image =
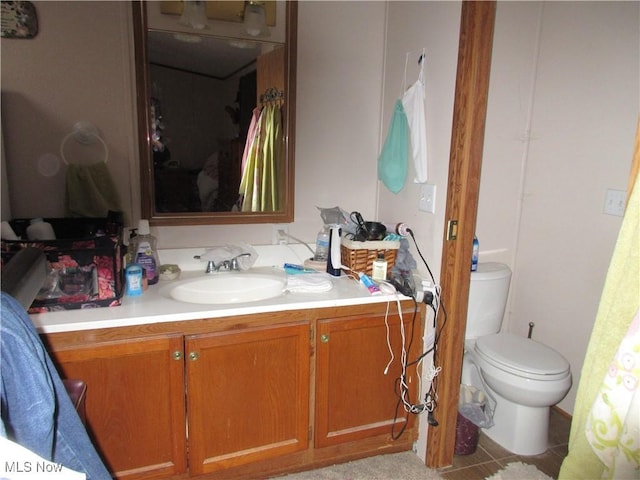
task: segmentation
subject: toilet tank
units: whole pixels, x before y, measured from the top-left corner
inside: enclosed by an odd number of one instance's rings
[[[499,332],[504,315],[509,289],[511,271],[507,265],[494,262],[478,263],[478,269],[471,273],[466,330],[465,339],[475,339],[482,336]]]

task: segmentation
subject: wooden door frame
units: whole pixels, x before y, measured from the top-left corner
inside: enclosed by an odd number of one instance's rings
[[[457,74],[455,93],[444,235],[440,281],[442,290],[441,301],[446,310],[446,323],[438,325],[442,329],[437,352],[437,364],[442,367],[442,373],[437,379],[437,407],[433,413],[438,426],[428,426],[426,465],[432,469],[452,465],[455,442],[459,388],[461,376],[470,276],[472,242],[475,233],[489,84],[496,1],[471,1],[462,2]],[[458,221],[454,239],[449,224]],[[444,321],[445,315],[440,315],[440,322]]]

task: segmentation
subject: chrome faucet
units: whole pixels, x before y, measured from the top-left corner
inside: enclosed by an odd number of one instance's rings
[[[251,256],[251,253],[245,252],[235,257],[230,260],[225,260],[221,262],[216,265],[212,259],[208,261],[205,273],[208,274],[216,272],[225,271],[236,271],[240,270],[239,265],[238,258],[246,256]]]

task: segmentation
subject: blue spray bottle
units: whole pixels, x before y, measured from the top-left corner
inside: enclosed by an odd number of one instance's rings
[[[474,235],[472,251],[471,271],[476,271],[477,269],[478,262],[479,244],[477,237],[477,236]]]

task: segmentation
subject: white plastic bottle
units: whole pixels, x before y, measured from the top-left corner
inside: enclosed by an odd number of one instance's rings
[[[30,221],[30,225],[26,229],[27,236],[29,240],[55,240],[56,238],[52,225],[41,218],[35,218]]]
[[[134,254],[134,262],[145,269],[149,286],[157,283],[159,279],[159,264],[156,247],[157,245],[157,240],[154,236],[150,234],[149,224],[148,220],[139,220],[137,236],[133,238],[130,247]]]
[[[314,261],[326,262],[328,258],[329,248],[329,230],[325,225],[320,231],[317,236],[316,241],[316,246],[314,258],[313,257]]]
[[[12,241],[21,240],[16,234],[8,221],[2,221],[0,229],[0,236],[2,240],[7,240]]]
[[[385,281],[387,278],[387,265],[388,265],[383,253],[379,253],[377,259],[373,261],[372,266],[372,276],[373,280],[378,281]]]

